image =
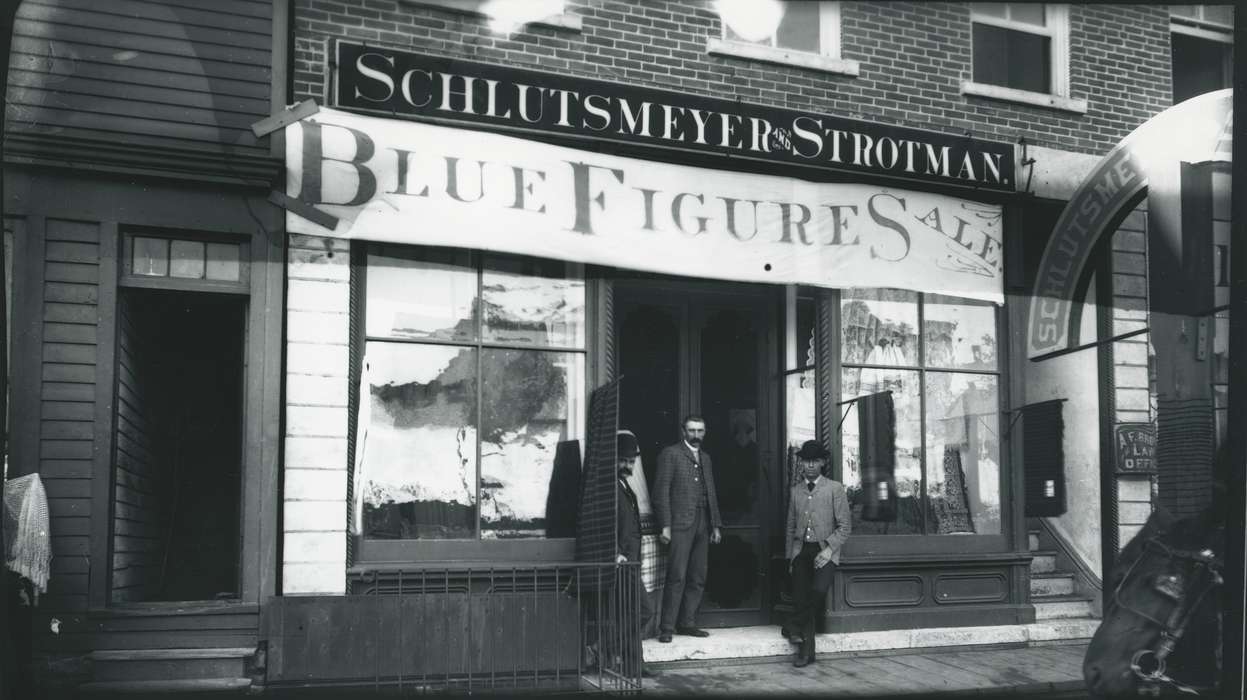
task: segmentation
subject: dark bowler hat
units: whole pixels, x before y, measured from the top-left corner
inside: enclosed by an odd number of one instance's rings
[[[796,456],[799,458],[806,460],[825,459],[829,457],[830,453],[822,444],[815,440],[809,440],[803,443]]]
[[[617,433],[617,448],[618,458],[631,459],[635,458],[639,453],[638,443],[635,436],[627,433]]]

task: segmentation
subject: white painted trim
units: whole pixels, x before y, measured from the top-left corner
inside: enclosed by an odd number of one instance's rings
[[[1047,94],[967,81],[963,81],[961,85],[962,94],[971,95],[1044,107],[1081,114],[1085,114],[1089,109],[1086,100],[1073,99],[1053,94]]]
[[[975,13],[972,8],[972,22],[995,26],[1006,29],[1047,36],[1053,36],[1058,29],[1054,28],[1047,13],[1045,17],[1045,25],[1039,25]]]
[[[810,53],[784,49],[779,49],[756,44],[707,37],[706,50],[707,54],[740,58],[781,65],[795,66],[829,73],[858,77],[860,71],[859,61],[838,58]]]
[[[482,3],[478,0],[399,0],[399,5],[431,7],[473,16],[483,17],[488,16],[480,10]],[[583,27],[582,19],[579,15],[564,13],[554,14],[525,24],[534,25],[577,32],[581,32]]]
[[[1202,27],[1176,22],[1171,22],[1170,27],[1171,33],[1179,34],[1229,44],[1234,44],[1234,39],[1232,32],[1218,31]]]

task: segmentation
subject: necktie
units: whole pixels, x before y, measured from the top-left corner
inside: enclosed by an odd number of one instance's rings
[[[815,487],[815,483],[813,482],[807,482],[807,488],[809,492],[813,491]]]

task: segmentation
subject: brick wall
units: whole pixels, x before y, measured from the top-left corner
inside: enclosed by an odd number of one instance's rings
[[[288,256],[285,461],[284,465],[282,593],[286,594],[309,593],[338,594],[345,593],[348,393],[349,288],[349,242],[342,240],[290,235]]]
[[[537,26],[506,36],[491,33],[484,18],[390,0],[294,0],[294,97],[324,99],[327,38],[342,37],[403,49],[573,75],[957,133],[969,130],[980,136],[1013,141],[1024,135],[1029,143],[1078,152],[1103,153],[1142,122],[1170,105],[1168,11],[1166,6],[1071,6],[1070,11],[1070,81],[1072,97],[1088,101],[1088,113],[1080,114],[961,95],[960,83],[970,78],[971,60],[969,5],[945,3],[843,3],[842,10],[842,57],[860,61],[860,75],[853,77],[706,54],[706,39],[721,36],[720,20],[708,2],[615,2],[603,0],[568,0],[569,11],[582,19],[582,31]]]

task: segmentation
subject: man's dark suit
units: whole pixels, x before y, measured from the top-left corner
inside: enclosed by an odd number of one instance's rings
[[[657,460],[657,474],[652,498],[659,527],[671,527],[671,536],[665,593],[659,631],[670,634],[676,628],[695,627],[695,618],[705,584],[710,530],[721,526],[711,458],[699,449],[696,460],[689,446],[682,441],[662,449]]]
[[[628,562],[641,562],[642,536],[639,508],[635,494],[625,481],[621,479],[617,481],[617,553],[625,557]],[[631,611],[631,619],[625,622],[633,626],[631,638],[640,639],[643,632],[649,627],[654,611],[650,598],[642,586],[639,598],[639,609]]]

